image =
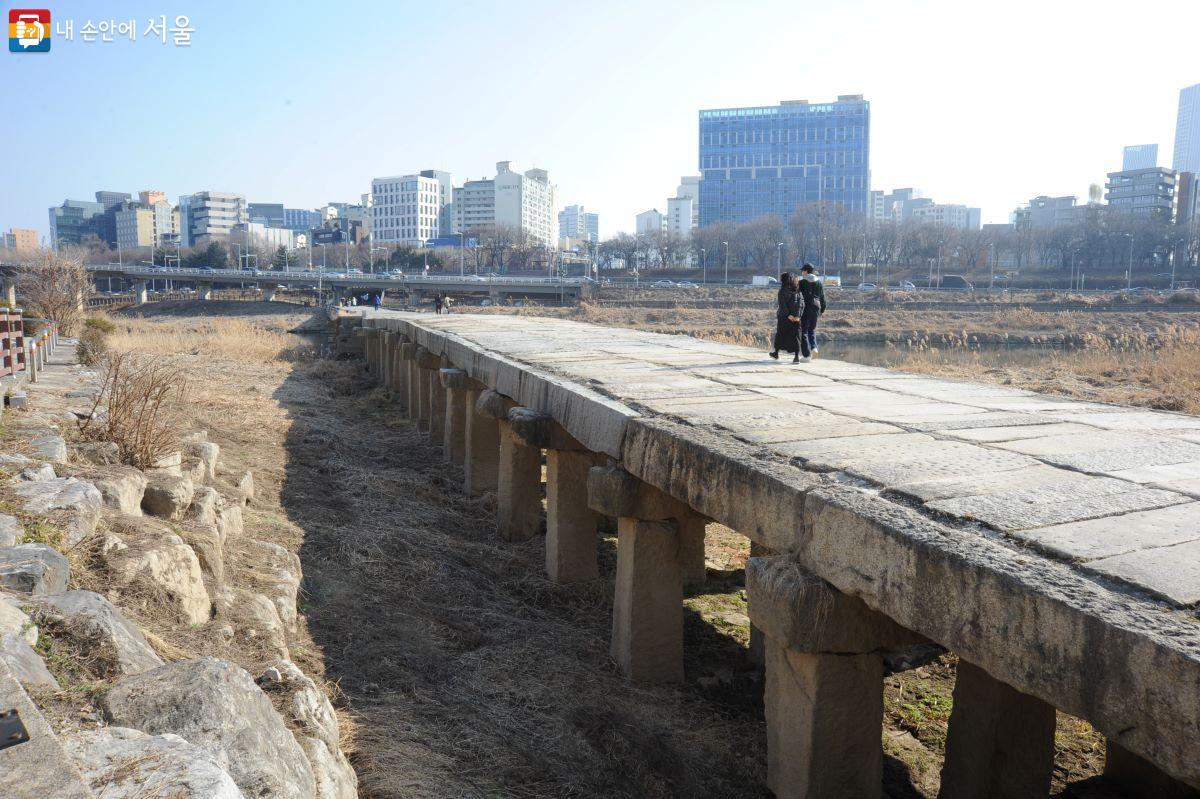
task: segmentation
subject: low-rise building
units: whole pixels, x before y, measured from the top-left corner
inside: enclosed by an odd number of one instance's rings
[[[667,199],[667,213],[665,222],[666,230],[671,236],[683,239],[690,239],[694,225],[696,204],[690,196],[678,196]]]
[[[115,215],[117,244],[124,249],[145,248],[153,247],[176,241],[180,232],[179,211],[164,201],[151,205],[145,205],[141,203],[126,203]]]
[[[1041,195],[1031,199],[1026,206],[1013,210],[1012,219],[1015,226],[1022,229],[1054,227],[1070,224],[1077,219],[1077,198],[1073,196],[1065,196],[1053,197]]]
[[[1155,218],[1167,222],[1174,221],[1176,174],[1174,170],[1158,167],[1110,172],[1106,186],[1105,200],[1113,211]]]
[[[666,231],[666,217],[656,209],[651,209],[637,214],[635,221],[635,232],[640,235],[655,234],[660,234]]]
[[[450,200],[450,173],[431,170],[425,170],[415,174],[376,178],[372,180],[370,198],[370,216],[373,241],[386,244],[401,244],[423,248],[429,241],[442,235],[443,210]]]
[[[911,218],[933,223],[960,230],[979,230],[981,226],[981,209],[968,207],[964,205],[930,203],[912,209]]]
[[[0,236],[0,244],[5,249],[11,251],[26,251],[38,249],[38,240],[37,231],[32,229],[10,228],[8,232]]]
[[[248,210],[244,195],[224,192],[206,191],[180,197],[179,208],[180,244],[185,247],[205,245],[213,240],[228,240],[235,226],[248,223]]]

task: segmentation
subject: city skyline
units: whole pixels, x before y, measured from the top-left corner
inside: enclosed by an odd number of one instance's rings
[[[1158,143],[1164,164],[1170,161],[1179,91],[1200,79],[1181,47],[1155,51],[1150,61],[1151,44],[1135,42],[1120,64],[1086,58],[1088,43],[1123,21],[1116,4],[1038,8],[1038,26],[1023,26],[1020,13],[995,14],[942,2],[917,2],[900,10],[867,0],[800,12],[785,3],[621,5],[581,27],[584,12],[538,1],[502,11],[471,2],[439,11],[417,6],[364,10],[373,21],[350,46],[329,39],[316,4],[241,8],[225,2],[187,11],[196,30],[190,49],[142,43],[57,42],[51,54],[9,55],[0,82],[7,95],[28,98],[12,139],[13,159],[0,197],[0,227],[31,228],[48,235],[47,208],[68,199],[89,199],[95,190],[163,189],[171,199],[200,191],[243,193],[249,201],[312,209],[330,201],[356,202],[377,175],[403,175],[430,168],[449,171],[457,184],[489,175],[499,159],[552,172],[559,208],[580,203],[605,218],[605,235],[632,229],[635,213],[662,203],[682,175],[698,173],[698,120],[701,109],[831,100],[839,94],[862,94],[872,105],[871,164],[873,190],[917,185],[928,195],[982,207],[984,222],[1001,222],[1033,195],[1081,195],[1120,165],[1121,147],[1133,141]],[[441,59],[421,81],[387,60],[388,32],[423,30],[414,58],[462,45],[463,55]],[[168,103],[100,90],[106,75],[116,82],[131,73],[145,81],[136,96],[168,97]],[[947,74],[937,81],[901,80],[892,49],[899,40],[903,65],[917,72],[941,63]],[[790,46],[775,49],[750,44],[755,20],[772,18],[771,36]],[[239,80],[209,81],[230,51],[240,53]],[[1088,69],[1067,93],[1038,75]],[[57,18],[88,19],[88,5],[70,2],[51,9]],[[139,19],[162,9],[136,1],[109,15]],[[669,91],[639,92],[631,88],[639,77],[666,79]],[[510,48],[503,34],[514,23],[534,48]],[[464,69],[490,78],[463,94]],[[992,44],[965,33],[986,23]],[[693,63],[682,76],[667,69],[682,57]],[[567,88],[578,94],[578,102],[555,101]],[[1200,11],[1186,6],[1180,13],[1200,23]],[[80,69],[99,76],[99,81],[78,81]],[[847,47],[867,56],[846,59]]]

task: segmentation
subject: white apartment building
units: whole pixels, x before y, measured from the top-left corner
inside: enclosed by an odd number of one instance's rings
[[[235,225],[244,224],[249,221],[246,199],[240,194],[206,191],[180,197],[179,210],[180,244],[185,247],[203,245],[214,239],[227,240]]]
[[[542,246],[556,247],[558,240],[558,228],[555,210],[555,187],[550,184],[547,171],[543,169],[530,169],[523,173],[513,172],[508,161],[497,163],[497,175],[495,179],[495,222],[497,226],[502,226],[522,232]]]
[[[156,246],[176,240],[180,231],[180,222],[179,211],[164,201],[147,206],[132,206],[115,212],[116,239],[120,247],[129,249]]]
[[[682,239],[690,239],[694,227],[696,223],[696,204],[692,197],[678,196],[667,200],[667,207],[666,228],[669,235]]]
[[[293,230],[286,228],[271,227],[259,222],[251,222],[246,225],[239,225],[235,232],[234,243],[244,243],[246,234],[249,233],[250,243],[273,250],[281,246],[290,250],[301,246],[298,242],[298,234]]]
[[[697,228],[699,221],[699,201],[701,176],[698,175],[694,176],[682,176],[680,185],[677,188],[675,196],[681,198],[686,197],[692,199],[692,207],[693,219],[691,225],[692,228]]]
[[[432,169],[416,174],[376,178],[372,180],[370,203],[370,227],[374,242],[420,247],[442,234],[443,210],[450,200],[449,173],[438,173],[445,178],[434,176]]]
[[[495,233],[495,181],[491,179],[468,180],[460,187],[453,188],[452,218],[453,232],[464,233],[481,239]]]
[[[640,235],[651,234],[659,234],[665,231],[666,227],[666,217],[656,209],[651,209],[638,214],[635,219],[635,232]]]

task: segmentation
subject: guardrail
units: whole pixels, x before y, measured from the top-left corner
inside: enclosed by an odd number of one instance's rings
[[[291,280],[308,282],[357,280],[372,281],[427,283],[433,284],[454,283],[562,285],[573,286],[591,282],[585,278],[573,277],[562,278],[554,277],[493,276],[440,274],[436,275],[424,275],[380,273],[352,273],[325,271],[276,271],[270,270],[192,269],[176,267],[124,267],[116,265],[87,265],[87,271],[116,273],[153,279],[169,276],[174,277],[225,282],[237,282],[243,280]]]
[[[21,309],[0,308],[0,377],[10,377],[25,369],[26,359],[23,318]]]

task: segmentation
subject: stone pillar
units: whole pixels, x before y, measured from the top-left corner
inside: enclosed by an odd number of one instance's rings
[[[362,344],[364,364],[365,371],[370,374],[375,372],[375,342],[379,332],[370,322],[370,320],[363,320],[363,324],[359,329],[359,334],[362,339]]]
[[[982,799],[1032,799],[1048,796],[1051,785],[1056,719],[1055,709],[1038,698],[1025,694],[993,678],[980,668],[960,659],[957,670],[939,798],[978,797]]]
[[[882,795],[883,655],[886,650],[921,643],[925,640],[867,607],[861,600],[841,593],[787,557],[751,558],[746,567],[750,616],[765,634],[766,678],[764,699],[767,728],[768,786],[779,799],[818,797],[878,797]]]
[[[464,490],[470,497],[497,490],[499,470],[499,417],[506,418],[508,409],[502,396],[493,391],[469,389],[467,403],[466,442],[464,470],[465,474]]]
[[[391,362],[391,382],[390,387],[395,401],[402,412],[406,410],[408,401],[407,366],[407,361],[403,356],[403,348],[406,343],[403,335],[397,334]]]
[[[390,392],[391,367],[396,336],[389,330],[384,329],[379,332],[379,351],[377,359],[378,365],[377,373],[378,383],[381,387]]]
[[[212,283],[198,283],[197,288],[197,295],[198,299],[207,301],[212,299],[213,285]]]
[[[587,482],[590,469],[598,464],[598,455],[584,450],[548,449],[547,454],[547,489],[546,571],[549,579],[559,584],[598,579],[597,535],[599,515],[588,506]]]
[[[588,488],[589,506],[599,514],[618,517],[618,554],[611,653],[623,673],[630,679],[647,682],[677,682],[683,679],[682,591],[682,565],[679,527],[697,514],[684,504],[617,467],[594,467],[589,471]]]
[[[512,429],[507,419],[498,420],[499,456],[497,495],[497,530],[500,537],[508,541],[524,541],[533,538],[540,530],[542,506],[541,487],[541,450],[526,444]]]
[[[1125,795],[1134,799],[1197,799],[1200,795],[1200,791],[1185,784],[1171,777],[1143,758],[1129,751],[1112,740],[1107,740],[1106,745],[1106,760],[1104,772],[1105,779],[1121,789]]]
[[[430,403],[432,396],[433,370],[440,367],[440,359],[422,346],[417,346],[413,363],[415,363],[417,373],[417,419],[418,429],[423,432],[429,431],[432,417],[432,409]]]
[[[749,631],[749,641],[748,654],[751,662],[761,666],[765,664],[765,641],[761,630],[752,622]],[[773,551],[758,543],[751,541],[750,546],[750,558],[760,558],[774,555]],[[750,612],[749,616],[753,617],[753,612]]]
[[[460,465],[465,463],[467,395],[469,384],[473,383],[463,369],[443,368],[440,372],[440,380],[445,392],[443,455],[445,461]]]
[[[686,590],[702,588],[706,579],[705,546],[705,538],[707,519],[697,515],[691,515],[680,519],[678,523],[680,550],[680,561],[683,585]]]
[[[430,395],[429,399],[430,413],[429,427],[428,431],[430,439],[434,444],[440,446],[444,443],[446,402],[446,391],[440,379],[440,369],[445,360],[439,358],[437,365],[432,368],[429,387]]]
[[[11,280],[4,283],[5,301],[8,308],[12,309],[17,308],[17,285],[15,280]],[[143,288],[144,290],[144,281],[142,281]]]
[[[526,445],[546,452],[546,501],[547,515],[546,538],[546,568],[551,580],[562,583],[598,578],[597,549],[598,514],[589,507],[587,490],[589,470],[598,464],[598,456],[588,450],[549,415],[515,407],[508,414],[509,427]]]
[[[274,302],[276,297],[277,286],[268,285],[262,287],[263,302]]]
[[[136,305],[145,305],[148,301],[148,281],[144,280],[136,280],[132,282]],[[12,302],[9,307],[14,307],[16,302]]]
[[[418,369],[416,365],[416,357],[417,345],[411,342],[406,342],[400,345],[399,354],[405,389],[405,397],[403,405],[403,409],[407,418],[414,420],[418,418],[419,401],[418,397],[419,383]]]

